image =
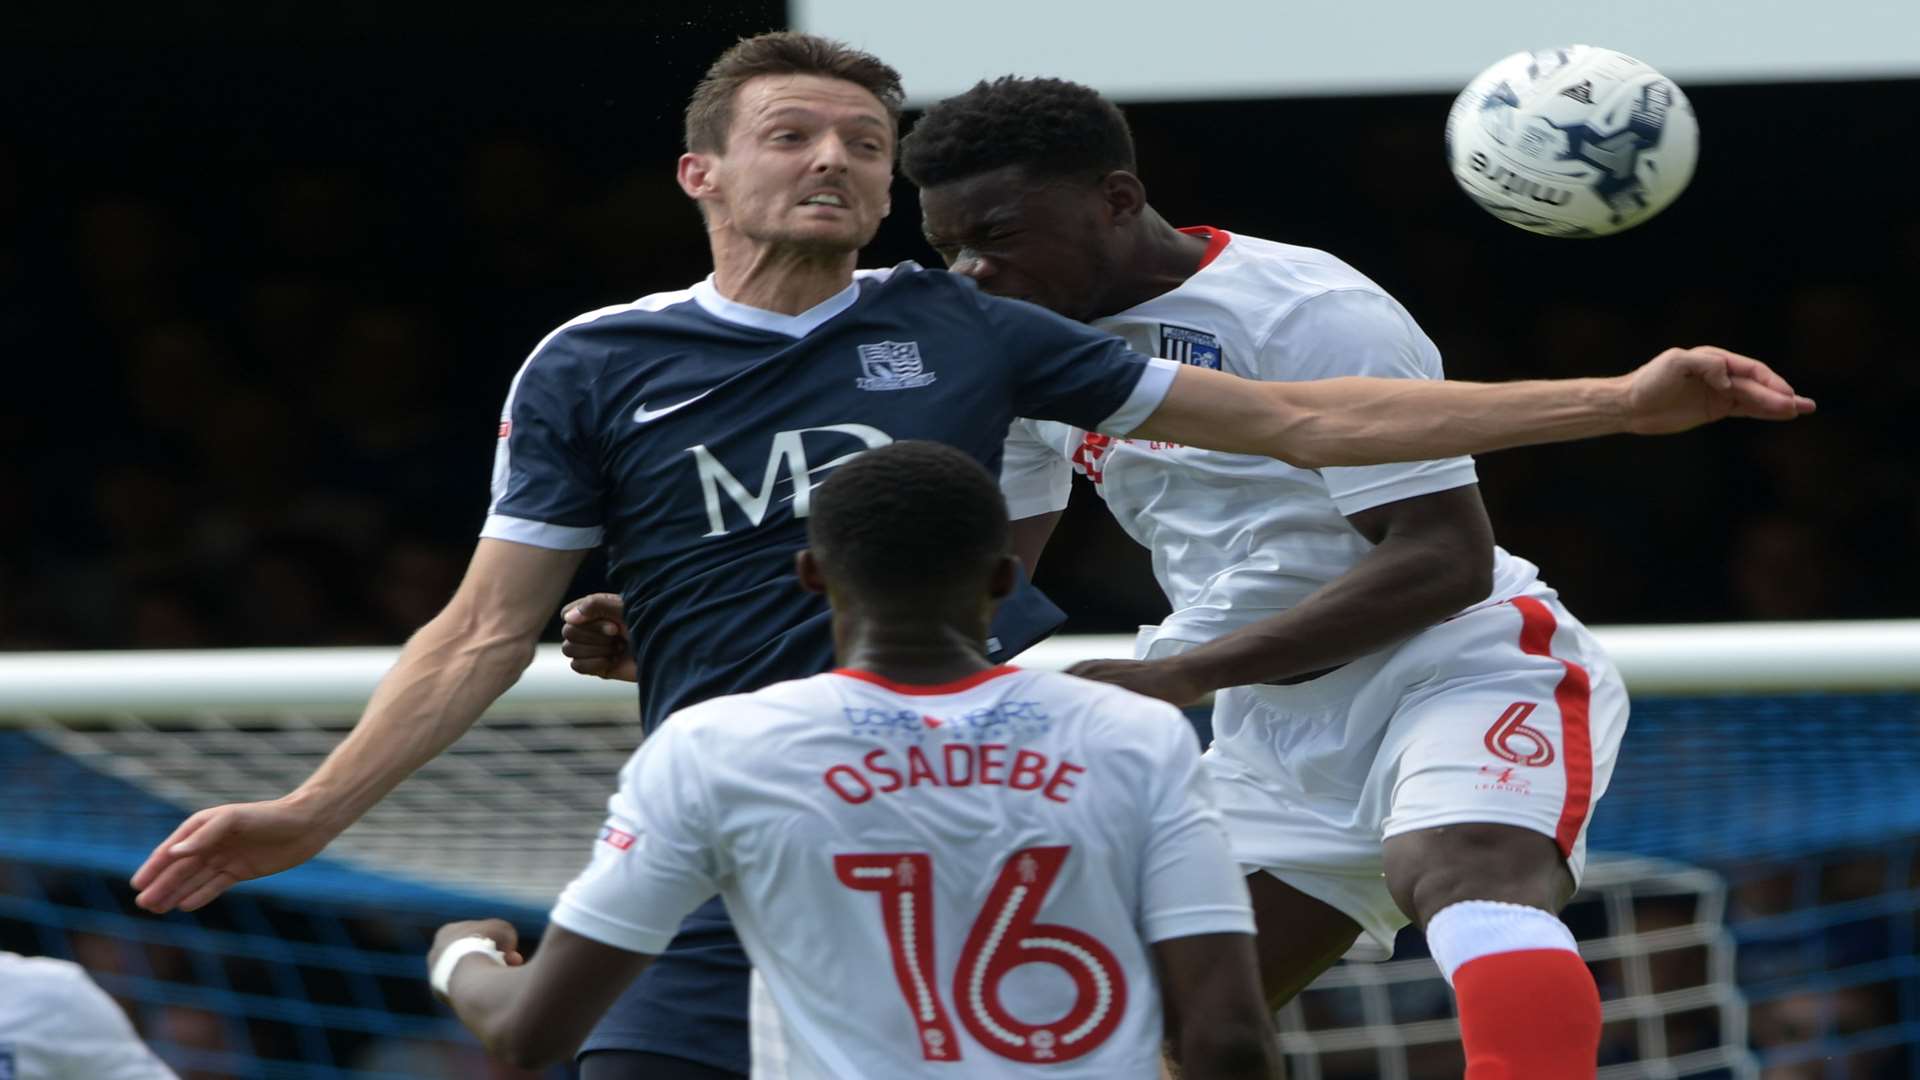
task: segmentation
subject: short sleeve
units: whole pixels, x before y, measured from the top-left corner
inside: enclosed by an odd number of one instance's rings
[[[1151,816],[1146,850],[1141,866],[1141,930],[1149,944],[1180,937],[1217,933],[1255,933],[1250,900],[1241,870],[1230,854],[1226,832],[1212,800],[1193,729],[1177,710],[1165,705],[1166,722],[1154,726]]]
[[[41,978],[21,978],[17,990],[33,992],[39,1000],[36,1016],[45,1022],[31,1022],[17,1032],[16,1050],[22,1054],[23,1077],[37,1075],[86,1077],[90,1080],[176,1080],[176,1074],[141,1042],[130,1020],[117,1003],[76,965],[35,960]]]
[[[1118,338],[1029,303],[989,296],[973,291],[991,338],[1009,364],[1014,382],[1014,411],[1020,416],[1062,421],[1079,428],[1123,436],[1144,422],[1160,404],[1171,385],[1179,365],[1138,354]]]
[[[1427,379],[1444,379],[1439,351],[1400,304],[1381,292],[1342,288],[1303,301],[1279,321],[1256,357],[1258,378],[1297,381],[1352,376]],[[1384,504],[1476,483],[1477,476],[1472,458],[1464,457],[1364,467],[1331,467],[1320,470],[1330,495],[1341,513],[1348,516]]]
[[[720,891],[718,862],[711,843],[710,809],[687,729],[696,722],[669,718],[640,747],[622,772],[619,790],[609,800],[607,817],[596,840],[589,866],[564,889],[552,912],[552,922],[570,931],[622,950],[656,955],[666,948],[685,916]]]
[[[1015,520],[1065,510],[1070,497],[1072,473],[1071,463],[1059,449],[1050,444],[1036,422],[1025,419],[1015,419],[1010,426],[1003,450],[1000,483],[1010,518]]]
[[[492,480],[492,498],[481,536],[562,551],[597,547],[602,537],[602,487],[587,414],[592,384],[584,361],[564,328],[544,339],[525,363],[511,385],[501,417]]]

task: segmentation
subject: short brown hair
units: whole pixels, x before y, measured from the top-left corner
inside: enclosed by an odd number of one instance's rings
[[[691,97],[685,116],[685,138],[688,151],[711,153],[724,149],[731,123],[733,102],[738,88],[752,78],[765,75],[813,75],[848,81],[869,91],[882,103],[896,129],[905,98],[899,73],[875,56],[830,39],[792,31],[778,31],[743,39],[723,53],[710,67]]]

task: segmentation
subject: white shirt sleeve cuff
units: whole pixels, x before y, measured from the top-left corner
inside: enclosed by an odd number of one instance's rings
[[[481,538],[500,539],[553,550],[579,550],[599,547],[605,530],[599,526],[564,526],[494,513],[488,516],[480,533]]]
[[[1162,403],[1181,365],[1174,361],[1158,357],[1150,359],[1131,393],[1118,409],[1107,417],[1097,428],[1100,433],[1122,438],[1142,424]]]
[[[567,901],[563,897],[550,913],[550,922],[581,936],[622,950],[649,955],[658,955],[663,952],[675,934],[676,928],[655,930],[612,919]]]
[[[1329,493],[1342,515],[1348,516],[1394,502],[1453,489],[1477,483],[1477,470],[1472,457],[1462,457],[1419,463],[1415,466],[1360,467],[1353,471],[1369,471],[1377,467],[1388,474],[1371,483],[1347,486],[1345,478],[1337,474],[1346,470],[1325,469],[1322,476],[1329,481]]]
[[[1006,494],[1006,499],[1009,518],[1014,521],[1064,510],[1070,501],[1070,486],[1064,490],[1035,491],[1017,494],[1010,492]]]
[[[1150,945],[1175,938],[1218,933],[1255,933],[1255,925],[1250,907],[1242,905],[1218,905],[1203,907],[1192,907],[1150,914],[1143,919],[1143,936]]]

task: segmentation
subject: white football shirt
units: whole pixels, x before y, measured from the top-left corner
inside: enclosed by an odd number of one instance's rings
[[[49,958],[31,957],[0,951],[0,1078],[7,1080],[177,1080],[176,1075],[146,1047],[117,1003],[75,963]]]
[[[1172,706],[1062,674],[1001,667],[940,687],[909,687],[842,670],[680,710],[647,740],[624,769],[591,863],[563,892],[551,916],[558,926],[619,948],[657,955],[685,915],[715,893],[720,894],[783,1022],[787,1078],[995,1077],[1152,1078],[1159,1070],[1162,1012],[1149,946],[1162,940],[1200,934],[1254,932],[1246,889],[1209,796],[1191,726]]]
[[[1001,484],[1015,519],[1065,508],[1073,471],[1090,477],[1125,532],[1152,552],[1153,571],[1174,612],[1140,648],[1148,656],[1154,642],[1201,643],[1294,606],[1317,589],[1345,573],[1373,547],[1343,518],[1388,503],[1477,482],[1471,457],[1364,467],[1300,468],[1272,459],[1091,433],[1057,422],[1022,419],[1011,425]],[[1401,305],[1353,268],[1326,252],[1210,229],[1210,247],[1199,271],[1173,290],[1094,324],[1147,353],[1259,380],[1302,381],[1347,376],[1443,379],[1440,353]],[[1496,547],[1493,590],[1485,603],[1496,603],[1538,587],[1536,567]]]

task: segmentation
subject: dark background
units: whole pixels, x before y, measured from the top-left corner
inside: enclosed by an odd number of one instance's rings
[[[272,3],[237,14],[207,4],[131,20],[69,11],[35,14],[0,43],[0,357],[0,649],[394,643],[431,615],[453,588],[485,511],[497,414],[512,375],[537,339],[575,313],[692,283],[710,268],[697,215],[672,181],[682,107],[697,74],[733,37],[779,24],[778,4],[694,6],[700,26],[641,5],[576,8],[525,18],[334,6],[322,23]],[[1920,615],[1920,489],[1907,414],[1920,402],[1920,380],[1903,318],[1920,274],[1920,211],[1913,198],[1920,81],[1688,88],[1701,122],[1703,152],[1694,185],[1666,215],[1622,237],[1549,241],[1503,225],[1471,206],[1447,177],[1440,148],[1444,95],[1130,106],[1144,180],[1168,218],[1333,250],[1401,298],[1439,344],[1455,377],[1500,379],[1622,372],[1667,345],[1713,342],[1766,358],[1822,403],[1818,416],[1786,428],[1738,423],[1663,441],[1623,439],[1486,456],[1480,476],[1502,543],[1540,565],[1589,623]],[[1039,576],[1083,631],[1126,629],[1163,609],[1142,557],[1083,489]],[[910,185],[898,184],[894,213],[862,264],[927,260]]]

